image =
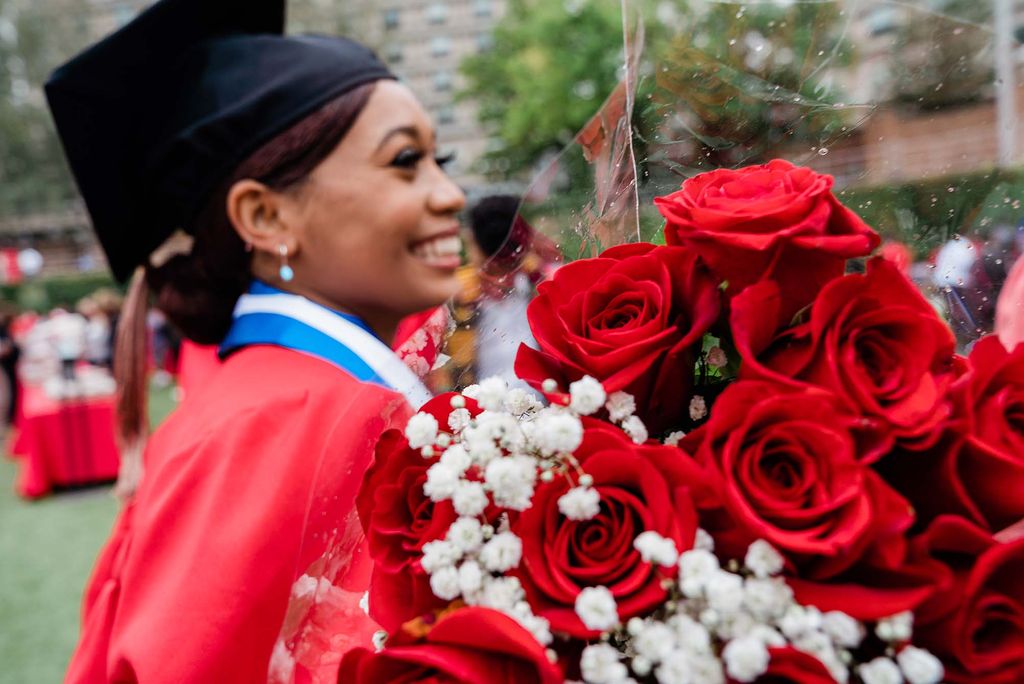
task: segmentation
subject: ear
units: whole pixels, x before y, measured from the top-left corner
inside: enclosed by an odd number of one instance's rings
[[[292,227],[284,220],[283,203],[284,197],[260,182],[250,179],[243,179],[233,184],[228,193],[226,203],[227,214],[235,230],[246,244],[251,246],[256,250],[277,255],[282,244],[286,246],[289,254],[294,254],[297,249],[297,238]]]

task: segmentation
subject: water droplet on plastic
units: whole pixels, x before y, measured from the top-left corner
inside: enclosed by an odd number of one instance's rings
[[[818,155],[823,156],[824,156],[828,155],[829,151],[829,149],[825,147],[823,147],[818,149]]]

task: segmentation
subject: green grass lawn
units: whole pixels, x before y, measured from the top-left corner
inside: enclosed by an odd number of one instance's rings
[[[0,456],[0,682],[7,684],[44,684],[62,681],[64,670],[77,639],[81,595],[99,549],[107,537],[119,506],[109,486],[62,493],[36,501],[25,501],[15,495],[14,486],[18,464],[4,456]],[[174,406],[170,387],[151,391],[150,412],[155,426]]]

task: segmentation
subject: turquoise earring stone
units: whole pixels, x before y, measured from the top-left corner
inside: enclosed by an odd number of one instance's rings
[[[279,273],[281,279],[286,282],[289,282],[293,280],[294,274],[293,270],[290,266],[286,265],[282,265],[280,268]]]

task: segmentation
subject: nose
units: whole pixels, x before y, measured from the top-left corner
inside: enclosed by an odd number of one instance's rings
[[[466,199],[464,192],[439,166],[434,175],[433,183],[428,198],[429,209],[434,213],[443,214],[456,214],[465,207]]]

